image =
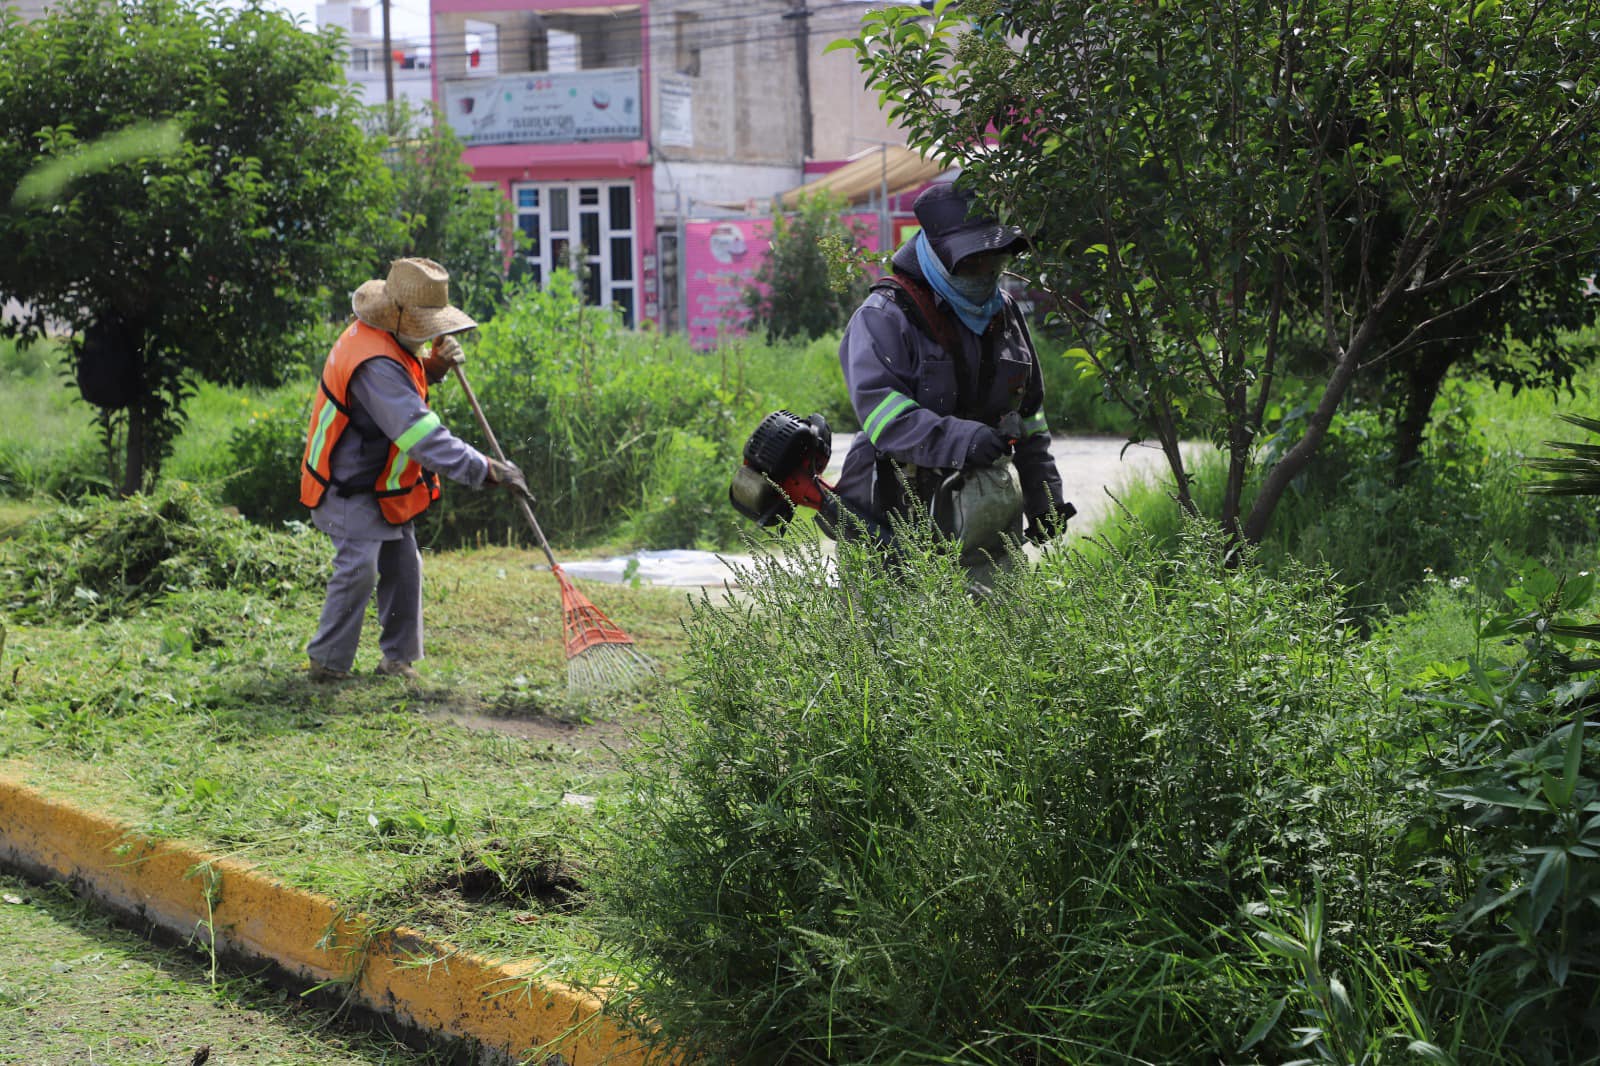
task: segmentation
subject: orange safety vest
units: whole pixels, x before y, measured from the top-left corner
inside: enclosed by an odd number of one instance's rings
[[[357,321],[350,325],[330,350],[313,404],[301,477],[300,502],[313,509],[319,506],[330,487],[344,495],[374,492],[385,520],[394,525],[402,525],[424,512],[440,494],[438,478],[408,457],[406,449],[441,423],[431,413],[390,445],[386,463],[371,486],[353,486],[334,481],[330,472],[333,449],[349,424],[348,388],[354,372],[370,358],[391,358],[405,368],[426,404],[429,386],[421,362],[401,347],[392,335]]]

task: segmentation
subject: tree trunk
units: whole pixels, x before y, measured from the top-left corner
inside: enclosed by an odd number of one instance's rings
[[[144,481],[146,454],[146,432],[148,416],[143,404],[135,402],[126,409],[128,418],[123,481],[120,491],[121,498],[127,498],[141,491]]]
[[[1248,543],[1259,544],[1284,493],[1292,482],[1307,466],[1318,450],[1335,413],[1345,396],[1363,358],[1377,334],[1383,307],[1381,302],[1369,314],[1339,357],[1318,404],[1308,419],[1306,433],[1266,474],[1242,528],[1242,535]]]
[[[1450,354],[1441,348],[1435,348],[1411,362],[1400,377],[1403,393],[1393,415],[1395,447],[1393,474],[1398,484],[1403,484],[1409,477],[1419,457],[1426,431],[1431,421],[1431,410],[1444,380],[1454,362]]]

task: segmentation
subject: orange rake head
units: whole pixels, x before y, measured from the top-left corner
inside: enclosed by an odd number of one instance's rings
[[[637,649],[632,638],[620,629],[574,585],[559,565],[552,565],[552,570],[560,586],[566,654],[568,662],[568,686],[571,691],[593,694],[607,690],[628,687],[656,671],[656,663]]]

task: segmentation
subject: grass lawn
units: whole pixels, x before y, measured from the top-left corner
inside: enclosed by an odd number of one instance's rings
[[[205,961],[180,948],[154,944],[112,922],[59,887],[40,888],[0,874],[0,940],[9,945],[0,990],[0,1066],[78,1066],[85,1063],[189,1063],[204,1060],[236,1066],[377,1066],[381,1064],[444,1064],[446,1056],[410,1048],[388,1034],[351,1030],[335,1011],[312,1006],[302,998],[250,975],[211,973]]]
[[[665,667],[663,679],[626,698],[580,704],[567,696],[558,587],[535,553],[494,548],[427,556],[424,566],[428,650],[420,683],[369,676],[377,659],[375,619],[370,618],[356,680],[329,686],[308,681],[303,650],[320,608],[320,593],[305,589],[271,595],[234,589],[183,592],[119,617],[83,623],[10,619],[0,670],[0,771],[46,791],[109,812],[150,833],[188,839],[214,851],[247,859],[292,884],[314,889],[387,923],[406,924],[487,954],[575,963],[587,950],[582,921],[585,875],[603,852],[605,818],[628,792],[613,755],[631,728],[652,722],[651,700],[667,697],[680,656],[686,592],[585,584],[585,591]]]

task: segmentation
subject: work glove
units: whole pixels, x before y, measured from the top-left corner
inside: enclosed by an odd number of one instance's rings
[[[489,470],[485,480],[485,485],[503,487],[530,500],[532,496],[524,475],[516,465],[510,462],[488,457]]]
[[[1068,520],[1076,514],[1076,508],[1069,502],[1056,504],[1049,510],[1029,516],[1025,536],[1031,543],[1043,544],[1066,532]]]
[[[449,373],[452,368],[465,363],[465,353],[455,335],[444,335],[434,340],[427,355],[423,361],[425,372],[430,385],[438,384]]]
[[[1002,435],[987,425],[982,425],[969,443],[963,467],[977,467],[990,465],[1009,452],[1010,446]]]

